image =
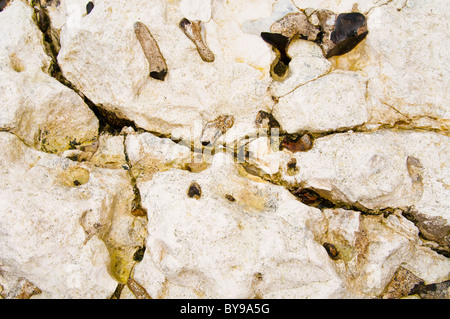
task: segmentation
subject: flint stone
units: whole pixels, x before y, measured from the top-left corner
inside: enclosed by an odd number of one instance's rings
[[[301,40],[293,40],[290,44],[288,48],[287,54],[291,59],[289,63],[289,75],[282,81],[273,81],[269,88],[272,95],[278,98],[286,95],[292,92],[299,87],[311,81],[315,80],[321,76],[331,71],[331,64],[328,60],[324,58],[322,51],[318,45],[309,41]]]
[[[432,251],[423,245],[418,235],[418,230],[415,225],[399,214],[392,214],[387,217],[363,215],[359,212],[346,209],[324,209],[323,214],[323,220],[314,225],[313,231],[317,241],[325,243],[332,243],[339,252],[339,256],[334,262],[338,270],[339,275],[346,283],[350,287],[346,296],[350,298],[399,298],[407,295],[418,282],[440,282],[447,279],[450,268],[450,260],[447,258]],[[403,276],[399,275],[399,270]]]

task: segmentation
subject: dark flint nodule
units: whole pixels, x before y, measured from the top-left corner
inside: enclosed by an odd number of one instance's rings
[[[197,182],[193,181],[190,186],[188,190],[188,197],[198,199],[201,197],[201,188],[199,184]]]
[[[349,52],[367,36],[368,32],[366,19],[364,15],[360,13],[356,12],[347,13],[339,14],[336,20],[335,27],[334,31],[331,34],[331,40],[336,46],[328,52],[326,57],[329,58],[333,56],[341,55]]]
[[[94,3],[91,1],[89,2],[88,2],[86,6],[86,11],[88,15],[91,11],[92,11],[94,7]]]
[[[135,22],[134,27],[135,33],[137,38],[140,43],[144,53],[149,63],[150,69],[149,75],[153,78],[159,80],[164,81],[165,77],[167,74],[168,70],[166,62],[155,39],[145,24],[141,22]]]
[[[287,37],[280,34],[267,32],[261,32],[261,36],[263,40],[271,45],[275,48],[279,55],[278,61],[277,62],[273,69],[274,73],[280,77],[282,77],[286,74],[291,58],[288,56],[286,51],[291,39]]]

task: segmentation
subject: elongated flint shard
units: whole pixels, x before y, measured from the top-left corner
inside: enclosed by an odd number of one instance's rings
[[[150,77],[159,80],[164,81],[166,75],[168,70],[166,62],[163,56],[160,51],[159,47],[156,41],[146,26],[141,22],[135,22],[134,27],[136,36],[140,43],[150,66]]]
[[[201,30],[200,21],[191,21],[186,18],[184,18],[180,21],[179,26],[187,37],[194,43],[197,48],[199,54],[203,61],[208,62],[213,62],[215,59],[213,52],[208,48],[204,42],[201,34]]]
[[[333,56],[340,55],[347,53],[350,51],[366,37],[368,33],[366,19],[364,15],[360,13],[356,12],[348,13],[339,14],[336,20],[335,28],[330,37],[331,41],[335,44],[335,47],[331,48],[327,53],[326,57],[328,58]]]

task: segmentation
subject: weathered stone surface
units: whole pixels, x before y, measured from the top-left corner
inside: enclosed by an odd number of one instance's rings
[[[370,76],[368,88],[374,115],[371,122],[378,123],[391,123],[397,121],[411,122],[410,126],[430,128],[436,127],[448,129],[449,111],[448,102],[450,95],[448,83],[450,76],[448,68],[440,67],[449,63],[450,41],[444,32],[448,27],[448,2],[436,0],[424,3],[419,1],[408,1],[400,10],[393,5],[381,6],[370,11],[368,19],[369,34],[366,39],[372,59],[370,64],[362,70]],[[383,110],[391,108],[392,116]],[[420,121],[427,118],[432,121]]]
[[[424,237],[439,244],[438,248],[448,252],[448,230],[450,218],[448,211],[450,196],[446,182],[449,169],[447,163],[449,138],[436,133],[414,132],[394,132],[386,130],[372,133],[348,133],[331,135],[323,138],[315,139],[313,148],[306,152],[292,152],[287,149],[282,151],[274,150],[267,138],[262,137],[250,143],[249,148],[256,148],[248,163],[263,171],[267,178],[292,188],[311,189],[337,205],[343,205],[347,207],[356,207],[363,210],[380,211],[387,208],[401,208],[407,218],[413,221],[421,231]]]
[[[301,86],[289,94],[282,97],[273,109],[273,115],[280,124],[282,129],[289,133],[295,133],[304,131],[317,132],[323,132],[349,128],[364,124],[368,119],[367,105],[365,96],[366,80],[363,76],[355,72],[349,72],[335,71]]]
[[[2,150],[0,160],[2,169],[0,173],[2,181],[0,196],[1,208],[0,236],[1,240],[0,255],[1,283],[7,292],[15,285],[17,278],[23,277],[43,292],[35,297],[46,298],[106,298],[113,292],[117,283],[110,274],[115,275],[109,259],[114,260],[114,254],[107,251],[114,247],[127,247],[123,240],[124,236],[117,229],[127,228],[126,235],[131,228],[125,222],[133,194],[126,171],[97,169],[86,164],[81,164],[56,156],[29,149],[11,133],[0,133],[0,142]],[[134,239],[133,245],[140,244]]]
[[[322,76],[331,71],[331,63],[324,58],[322,51],[318,45],[309,41],[301,40],[297,40],[290,43],[287,54],[291,57],[291,61],[289,63],[289,75],[282,81],[273,81],[270,87],[271,94],[276,97],[282,97],[292,92],[299,87]]]
[[[186,294],[199,297],[237,298],[290,296],[297,297],[338,297],[342,295],[340,281],[326,252],[313,238],[308,225],[320,217],[320,211],[301,204],[285,189],[262,181],[254,182],[239,175],[238,168],[226,154],[215,154],[210,168],[200,173],[191,173],[175,169],[155,174],[152,180],[138,184],[142,198],[142,204],[148,210],[149,223],[148,252],[141,263],[136,266],[134,276],[152,296],[162,295],[165,286],[164,297],[175,297]],[[201,196],[190,198],[187,192],[194,182],[201,187]],[[155,272],[160,274],[159,279],[155,280]]]
[[[315,224],[314,232],[318,241],[333,244],[339,252],[338,258],[333,259],[339,274],[346,284],[348,298],[376,298],[380,296],[384,298],[399,298],[407,295],[418,282],[441,282],[447,278],[450,268],[450,262],[448,258],[433,252],[424,246],[418,236],[418,229],[409,221],[400,215],[392,214],[386,218],[382,216],[367,216],[355,211],[340,209],[325,209],[323,213],[323,219],[322,223]],[[400,267],[409,271],[400,279],[398,272]]]
[[[350,13],[342,13],[337,16],[334,28],[330,36],[331,40],[336,46],[327,52],[326,57],[329,58],[336,55],[341,55],[349,52],[356,46],[366,37],[368,32],[366,19],[364,15],[358,12],[352,12]]]
[[[0,23],[2,27],[0,31],[1,42],[0,47],[0,129],[12,132],[21,138],[27,145],[46,152],[59,153],[76,146],[90,143],[97,138],[98,131],[98,120],[94,114],[79,96],[46,73],[50,67],[51,59],[46,55],[43,43],[43,36],[32,20],[33,10],[24,2],[19,0],[12,3],[0,14]]]
[[[448,96],[448,1],[380,0],[259,0],[96,1],[82,0],[35,1],[13,0],[1,11],[0,78],[0,174],[0,298],[292,298],[448,298],[450,268],[449,163]],[[339,42],[339,14],[361,12],[367,19],[368,35],[349,52],[326,59],[326,53]],[[144,50],[134,29],[136,22],[145,24],[167,65],[158,80],[148,74],[154,62],[152,51]],[[188,18],[194,29],[179,29]]]
[[[95,164],[105,168],[127,168],[127,161],[125,157],[125,153],[124,144],[125,137],[120,135],[116,136],[113,136],[109,134],[103,134],[99,136],[98,147],[92,156],[89,160]]]
[[[131,134],[127,135],[125,142],[126,153],[131,167],[132,176],[137,179],[147,180],[152,178],[153,174],[155,173],[175,167],[183,167],[188,164],[194,162],[191,152],[190,147],[177,144],[171,140],[166,138],[159,138],[150,133],[144,133],[142,134]]]
[[[416,276],[411,272],[403,267],[399,267],[395,273],[391,281],[380,296],[380,298],[385,299],[397,299],[409,295],[412,289],[417,285],[424,282],[423,280]]]
[[[200,138],[201,131],[191,132],[192,123],[213,121],[218,115],[227,114],[235,116],[235,125],[227,134],[232,141],[255,131],[253,121],[258,111],[270,108],[273,102],[266,93],[270,80],[268,70],[272,56],[270,49],[258,36],[243,33],[239,27],[240,12],[245,12],[240,2],[217,3],[213,9],[215,13],[214,18],[204,24],[206,42],[215,56],[215,63],[200,63],[201,59],[192,43],[178,26],[179,21],[183,18],[177,4],[160,1],[149,3],[122,1],[107,1],[96,4],[94,12],[79,20],[77,25],[65,24],[61,31],[61,50],[58,57],[63,73],[73,84],[95,103],[123,118],[133,120],[138,127],[164,134],[169,134],[178,139]],[[168,72],[164,82],[155,81],[148,77],[148,65],[132,27],[136,21],[144,22],[156,40],[168,66]]]

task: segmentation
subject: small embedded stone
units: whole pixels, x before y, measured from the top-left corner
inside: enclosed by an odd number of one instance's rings
[[[131,211],[131,214],[134,216],[138,217],[142,217],[147,216],[147,213],[146,209],[142,208],[143,207],[139,207]]]
[[[127,286],[133,294],[137,299],[152,299],[144,287],[133,279],[129,278],[127,282]]]
[[[330,201],[325,198],[322,197],[316,192],[311,189],[305,188],[301,188],[300,186],[300,188],[294,191],[293,192],[294,195],[298,197],[300,201],[306,205],[318,208],[332,208],[336,206]]]
[[[289,150],[294,153],[296,152],[300,152],[309,151],[313,146],[313,140],[310,134],[304,134],[303,136],[297,139],[294,139],[288,136],[285,136],[283,140],[282,139],[281,147]]]
[[[261,36],[263,40],[273,46],[274,49],[277,54],[277,58],[274,61],[271,66],[271,74],[273,78],[277,80],[281,80],[288,75],[288,66],[291,60],[291,59],[287,54],[287,48],[290,42],[291,38],[285,36],[277,33],[263,32],[262,31]]]
[[[0,0],[0,12],[3,11],[4,8],[8,5],[9,1],[10,0]]]
[[[199,54],[203,61],[208,62],[213,62],[215,58],[213,52],[208,48],[203,39],[201,33],[201,28],[200,21],[191,21],[186,18],[184,18],[180,21],[179,26],[183,31],[184,33],[195,45]]]
[[[255,122],[256,127],[260,129],[265,129],[269,131],[270,129],[275,128],[280,128],[280,124],[278,122],[271,113],[266,112],[261,110],[262,111],[259,111],[256,117]]]
[[[423,173],[423,167],[421,163],[420,164],[420,160],[413,156],[408,156],[406,161],[408,173],[411,178],[413,182],[421,182],[423,179],[422,175]]]
[[[331,34],[330,39],[336,46],[327,52],[326,58],[329,58],[333,56],[341,55],[349,52],[365,38],[368,33],[366,19],[364,15],[358,12],[347,13],[339,14],[336,20],[335,27],[334,31]]]
[[[225,198],[231,202],[235,202],[236,200],[232,195],[228,194],[227,195],[226,193]]]
[[[308,20],[307,16],[302,12],[296,12],[294,13],[289,13],[282,18],[276,21],[271,27],[270,31],[273,33],[277,33],[289,38],[296,36],[300,36],[300,38],[311,41],[315,41],[317,38],[320,32],[319,28],[311,24]]]
[[[142,261],[146,250],[146,246],[144,246],[137,249],[133,256],[133,260],[138,262]]]
[[[89,1],[86,6],[86,13],[88,14],[92,11],[94,7],[94,3],[91,1]]]
[[[189,187],[188,192],[188,197],[198,199],[200,198],[202,193],[200,185],[197,182],[193,181]]]
[[[450,279],[442,282],[429,284],[427,285],[422,281],[415,285],[413,289],[410,291],[410,295],[417,294],[423,299],[450,299]]]
[[[164,81],[166,75],[168,71],[167,65],[165,60],[156,41],[150,32],[146,25],[141,22],[135,22],[134,27],[136,36],[139,41],[150,66],[150,77],[159,80]]]
[[[18,295],[13,298],[18,299],[29,299],[34,295],[36,295],[42,293],[41,289],[40,289],[26,279],[21,279],[20,281],[21,285],[21,289]]]
[[[419,284],[423,284],[423,280],[415,275],[410,271],[402,267],[399,267],[394,274],[389,284],[385,288],[382,294],[380,294],[379,298],[384,299],[397,299],[409,295],[412,289]]]
[[[234,124],[234,117],[230,115],[222,115],[218,117],[213,121],[208,122],[203,129],[202,134],[200,141],[202,145],[206,146],[210,144],[214,144],[218,138],[227,132]]]
[[[329,243],[324,243],[323,246],[327,252],[330,257],[331,258],[335,260],[336,259],[338,259],[339,252],[335,246],[333,244]]]

